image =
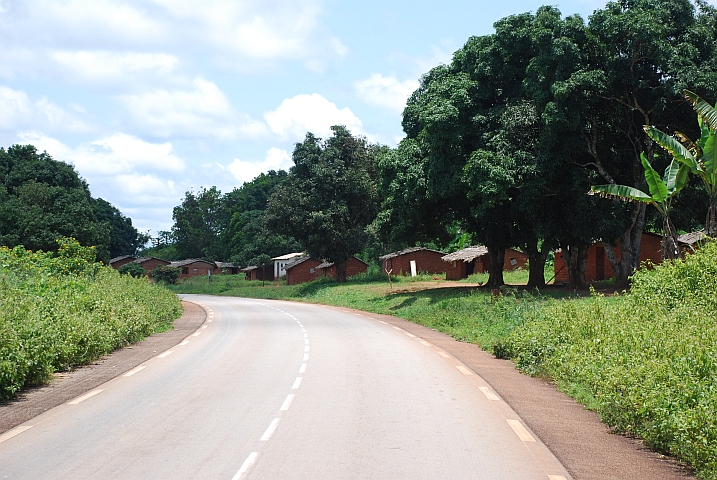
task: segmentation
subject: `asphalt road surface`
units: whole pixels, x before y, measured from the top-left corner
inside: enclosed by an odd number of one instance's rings
[[[339,479],[567,479],[571,476],[507,404],[481,378],[448,353],[398,327],[355,313],[306,304],[224,297],[183,296],[207,310],[207,321],[183,342],[93,390],[20,425],[0,436],[0,479],[94,478]]]

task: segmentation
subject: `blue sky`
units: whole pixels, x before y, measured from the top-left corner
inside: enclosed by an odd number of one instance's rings
[[[0,0],[0,146],[30,143],[60,160],[72,163],[89,184],[93,195],[114,203],[142,231],[169,230],[172,212],[187,190],[216,186],[225,193],[269,169],[290,168],[292,147],[309,131],[327,137],[330,125],[341,124],[373,141],[394,146],[403,135],[400,124],[402,107],[422,74],[438,64],[449,62],[452,54],[472,35],[492,34],[492,23],[505,16],[538,9],[543,1],[427,1],[249,0]],[[573,0],[554,4],[564,15],[579,14],[585,19],[605,2]]]

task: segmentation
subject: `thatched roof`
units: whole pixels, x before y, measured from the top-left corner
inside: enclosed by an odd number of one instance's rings
[[[678,242],[690,246],[704,242],[708,239],[704,232],[700,231],[695,231],[697,232],[692,232],[681,235],[678,238]]]
[[[398,252],[389,253],[378,258],[382,261],[401,256],[407,254],[419,251],[429,251],[441,254],[445,253],[434,250],[422,247],[411,247]]]
[[[447,262],[462,261],[467,262],[471,262],[475,259],[484,255],[488,253],[488,247],[482,246],[472,246],[452,253],[444,256],[441,259]]]

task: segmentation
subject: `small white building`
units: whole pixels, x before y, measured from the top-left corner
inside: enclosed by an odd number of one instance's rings
[[[277,279],[286,275],[285,265],[291,263],[298,257],[304,255],[304,252],[296,252],[272,258],[274,262],[274,278]]]

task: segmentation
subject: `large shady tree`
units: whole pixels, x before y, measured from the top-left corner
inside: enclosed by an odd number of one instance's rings
[[[288,178],[273,191],[265,216],[268,229],[279,234],[291,236],[298,240],[314,258],[335,262],[338,282],[346,281],[346,269],[348,260],[362,249],[367,240],[366,227],[374,220],[378,205],[374,167],[375,156],[381,147],[368,144],[364,138],[353,136],[344,126],[333,126],[331,138],[323,140],[308,132],[303,142],[296,144],[293,154],[294,165],[290,170]]]

